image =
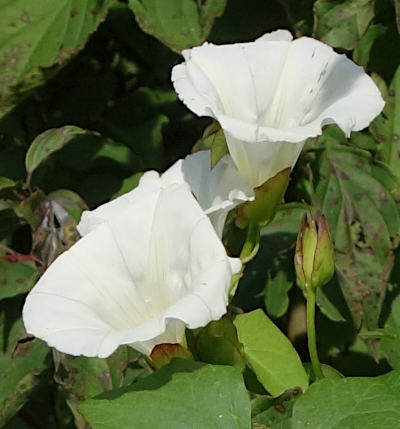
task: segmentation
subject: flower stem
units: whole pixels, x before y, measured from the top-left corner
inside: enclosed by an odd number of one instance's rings
[[[324,378],[318,356],[316,342],[315,317],[315,306],[316,296],[315,291],[311,287],[307,289],[307,303],[306,307],[307,317],[307,331],[309,354],[310,354],[312,366],[316,379],[320,379]]]
[[[257,252],[259,244],[260,234],[260,227],[256,224],[249,224],[247,232],[246,240],[240,254],[240,258],[243,263],[247,262],[253,258]]]

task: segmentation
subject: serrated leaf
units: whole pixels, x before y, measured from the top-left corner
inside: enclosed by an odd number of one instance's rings
[[[315,193],[322,203],[321,207],[329,222],[335,247],[335,261],[340,285],[357,326],[363,325],[371,330],[377,327],[385,292],[385,287],[393,265],[392,249],[397,246],[398,236],[400,228],[399,195],[400,189],[398,180],[384,164],[375,162],[369,153],[348,147],[327,142],[325,150],[319,161],[319,181]]]
[[[9,298],[28,291],[33,287],[38,277],[38,271],[34,262],[32,261],[20,261],[12,262],[2,258],[0,254],[0,299]]]
[[[228,429],[250,429],[250,401],[240,373],[232,367],[207,365],[197,362],[174,359],[171,363],[145,378],[127,388],[111,392],[89,400],[79,406],[79,411],[86,418],[93,429],[171,429],[203,428]]]
[[[158,39],[173,50],[179,52],[183,49],[201,44],[207,38],[216,17],[222,15],[227,0],[207,0],[203,2],[198,2],[194,0],[169,0],[169,3],[162,0],[129,0],[129,6],[133,11],[137,21],[142,30],[152,35]]]
[[[16,0],[11,2],[7,0],[0,0],[0,68],[2,72],[0,79],[0,117],[8,111],[30,90],[43,82],[46,78],[46,73],[41,69],[52,66],[57,63],[62,64],[73,54],[83,47],[87,38],[104,18],[113,0],[60,0],[55,2],[50,0]]]
[[[269,393],[274,396],[282,394],[285,390],[298,387],[304,391],[308,388],[308,378],[297,353],[288,339],[260,309],[255,311],[237,316],[234,322],[237,329],[239,341],[243,344],[246,359],[250,367],[254,372],[258,379]]]
[[[397,69],[387,93],[386,102],[383,112],[371,123],[370,130],[372,134],[378,142],[377,154],[379,159],[380,159],[388,165],[396,176],[400,178],[400,120],[400,65]]]
[[[314,21],[316,24],[314,31],[314,36],[333,47],[338,48],[353,49],[360,40],[374,16],[374,10],[375,0],[317,0],[314,5]]]
[[[89,132],[78,127],[74,126],[65,126],[60,128],[47,130],[34,139],[27,152],[25,160],[25,165],[29,177],[37,167],[49,156],[63,147],[77,135],[89,133]]]
[[[306,393],[295,402],[292,409],[292,416],[287,419],[288,427],[292,429],[351,429],[355,428],[372,429],[392,429],[397,427],[400,420],[400,397],[398,393],[400,389],[400,371],[393,371],[385,375],[373,378],[361,377],[357,378],[331,379],[323,379],[312,384]],[[272,425],[272,429],[277,429],[281,426]]]

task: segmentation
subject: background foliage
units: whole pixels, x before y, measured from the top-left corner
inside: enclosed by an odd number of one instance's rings
[[[124,428],[245,428],[252,427],[277,429],[394,428],[400,419],[398,391],[400,380],[400,271],[399,266],[400,180],[400,1],[394,0],[221,0],[0,0],[0,426],[10,429]],[[383,112],[366,131],[353,133],[349,141],[336,126],[328,126],[321,137],[308,141],[293,174],[285,200],[273,222],[263,230],[259,255],[248,264],[234,300],[236,312],[256,310],[237,317],[234,324],[226,318],[190,335],[189,342],[196,361],[177,360],[146,377],[151,370],[135,351],[123,346],[107,360],[70,357],[49,349],[45,343],[26,336],[20,316],[25,294],[59,253],[78,240],[76,225],[83,209],[92,208],[135,187],[143,170],[163,170],[195,148],[207,147],[210,141],[201,137],[210,120],[193,116],[177,99],[170,83],[170,68],[182,60],[177,52],[207,40],[217,43],[247,41],[278,28],[289,28],[296,36],[313,35],[361,64],[377,83],[387,103]],[[309,360],[305,346],[303,293],[296,287],[292,260],[297,231],[307,204],[326,213],[335,243],[336,277],[318,293],[317,331],[320,356],[329,378],[314,384],[302,395],[313,375],[300,364]],[[231,224],[226,227],[225,243],[233,256],[239,252],[244,235]],[[296,347],[296,352],[281,332],[285,333]],[[350,378],[345,382],[337,371]]]

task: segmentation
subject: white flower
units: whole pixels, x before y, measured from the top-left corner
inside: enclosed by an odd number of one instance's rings
[[[254,193],[240,174],[229,155],[226,155],[211,169],[210,150],[202,151],[189,155],[184,159],[179,160],[163,174],[162,178],[165,183],[187,183],[204,211],[209,217],[219,237],[222,237],[223,229],[228,212],[239,204],[254,199]]]
[[[226,311],[228,292],[232,274],[240,270],[240,260],[228,258],[220,240],[207,217],[185,183],[167,183],[155,171],[144,173],[138,187],[132,191],[90,212],[84,212],[78,229],[84,237],[56,259],[28,295],[23,311],[23,318],[27,332],[46,341],[50,345],[67,354],[105,357],[109,355],[121,344],[127,344],[148,355],[154,346],[161,343],[179,343],[183,338],[185,327],[197,328],[221,317]]]
[[[218,120],[225,133],[230,153],[239,170],[251,187],[257,187],[282,170],[295,164],[306,138],[321,135],[321,127],[335,122],[349,137],[350,131],[364,129],[383,107],[384,103],[378,89],[368,75],[344,55],[337,54],[328,46],[316,40],[305,37],[294,40],[288,31],[280,30],[263,36],[254,42],[218,46],[208,43],[182,52],[185,62],[174,67],[172,71],[172,81],[181,100],[198,116],[210,116]]]

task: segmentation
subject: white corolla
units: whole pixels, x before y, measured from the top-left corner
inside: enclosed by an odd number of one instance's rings
[[[225,134],[230,153],[238,169],[252,189],[259,186],[285,168],[293,167],[302,149],[305,139],[319,135],[324,125],[336,123],[348,137],[350,132],[364,129],[382,110],[384,103],[378,89],[372,80],[364,71],[345,56],[335,53],[332,48],[312,38],[304,37],[294,40],[288,31],[279,30],[262,36],[254,42],[225,45],[215,45],[208,43],[183,51],[185,62],[174,67],[172,71],[173,85],[181,100],[197,115],[214,117],[219,122]]]
[[[197,152],[179,160],[163,174],[163,179],[165,183],[187,183],[203,209],[210,219],[219,237],[222,237],[223,229],[228,212],[239,204],[254,199],[254,193],[240,174],[237,169],[230,156],[226,155],[211,169],[210,150]]]
[[[28,295],[23,311],[23,318],[27,332],[46,341],[50,345],[67,354],[105,357],[111,354],[120,344],[128,344],[143,353],[149,354],[154,346],[161,343],[178,343],[182,341],[185,327],[197,328],[221,317],[226,311],[228,293],[232,275],[241,269],[240,261],[227,256],[224,248],[208,217],[193,195],[188,184],[181,180],[172,181],[172,176],[164,177],[153,171],[143,174],[138,188],[90,212],[84,212],[78,228],[83,237],[74,245],[55,260]]]

